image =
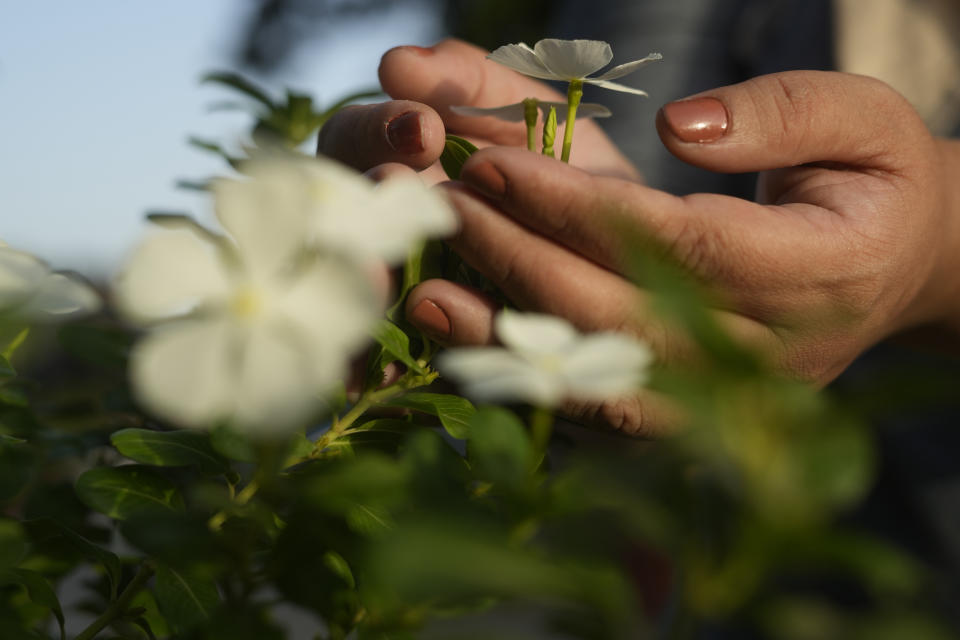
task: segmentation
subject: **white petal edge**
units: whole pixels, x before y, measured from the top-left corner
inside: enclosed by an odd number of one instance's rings
[[[584,81],[585,83],[601,87],[606,89],[643,96],[647,97],[648,95],[645,91],[609,81],[605,80],[599,80],[591,78],[586,78]]]
[[[228,297],[231,288],[230,275],[215,245],[188,230],[163,230],[146,239],[135,251],[131,258],[115,279],[113,289],[116,306],[128,319],[138,323],[146,323],[187,313],[203,302],[222,302]]]
[[[602,41],[576,39],[578,40],[544,39],[537,42],[534,47],[534,51],[537,57],[547,69],[561,79],[568,80],[584,78],[608,64],[612,59],[613,55],[609,44]]]
[[[611,80],[619,78],[629,74],[653,61],[657,61],[662,59],[662,54],[658,53],[652,53],[645,57],[645,58],[615,66],[606,72],[591,79],[594,80]]]
[[[511,351],[496,347],[473,347],[448,350],[439,356],[437,365],[442,374],[459,382],[465,395],[481,402],[498,401],[524,401],[538,406],[553,407],[561,400],[563,392],[563,385],[560,376],[541,370]]]
[[[494,331],[499,340],[508,348],[522,354],[558,354],[571,347],[576,341],[579,335],[575,328],[566,320],[555,316],[545,314],[505,311],[497,315],[494,320]]]
[[[35,295],[16,311],[17,315],[39,320],[51,320],[71,318],[96,312],[101,306],[100,297],[92,287],[81,280],[57,273],[51,273],[44,279]]]
[[[566,357],[564,363],[564,375],[570,397],[587,400],[603,400],[635,392],[647,381],[649,368],[654,358],[652,351],[646,343],[632,336],[609,332],[586,335]]]
[[[208,320],[189,320],[171,323],[155,330],[136,345],[131,355],[130,372],[132,385],[139,401],[153,413],[182,426],[197,428],[210,428],[232,412],[237,389],[236,359],[237,327],[222,318]]]
[[[544,80],[557,80],[564,79],[549,70],[538,57],[534,50],[524,43],[501,46],[486,56],[489,59],[525,75]]]
[[[0,310],[9,309],[22,303],[35,292],[49,272],[49,268],[43,261],[29,253],[10,248],[5,245],[0,248]]]

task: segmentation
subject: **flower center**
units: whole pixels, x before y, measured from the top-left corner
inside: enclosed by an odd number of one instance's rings
[[[260,313],[264,306],[264,297],[258,289],[248,286],[239,289],[230,301],[230,311],[239,318],[248,319]]]

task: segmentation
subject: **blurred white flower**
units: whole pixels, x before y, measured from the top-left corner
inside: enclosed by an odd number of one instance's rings
[[[588,40],[542,39],[531,48],[524,43],[501,46],[489,54],[488,58],[526,75],[541,79],[551,80],[572,81],[578,80],[608,89],[640,95],[647,95],[644,91],[610,81],[629,74],[650,62],[662,59],[662,54],[652,53],[645,58],[616,66],[600,76],[588,77],[609,63],[613,57],[611,48],[607,42]]]
[[[91,286],[76,278],[59,273],[52,272],[46,263],[29,253],[14,249],[0,241],[0,319],[7,318],[30,322],[45,322],[62,320],[95,312],[100,308],[100,298]]]
[[[492,116],[508,122],[523,122],[525,118],[525,106],[523,101],[509,105],[485,108],[468,106],[450,106],[451,111],[459,115],[470,116]],[[612,114],[608,108],[600,104],[594,103],[581,103],[576,115],[577,119],[588,118],[601,118],[610,117]],[[562,124],[566,118],[567,102],[538,101],[538,107],[546,117],[551,107],[556,109],[558,124]]]
[[[382,260],[395,264],[401,262],[418,243],[429,237],[448,235],[456,230],[456,217],[444,199],[415,178],[396,178],[377,184],[348,168],[325,158],[254,159],[242,168],[250,180],[221,180],[214,185],[218,218],[231,229],[239,244],[245,244],[249,226],[259,233],[259,225],[254,221],[266,215],[278,223],[288,219],[287,226],[305,225],[305,240],[314,247],[327,251],[335,251],[359,260]]]
[[[482,401],[524,401],[540,407],[555,407],[564,399],[600,401],[635,392],[647,380],[647,370],[653,359],[652,352],[645,343],[634,337],[614,332],[581,334],[565,320],[554,316],[539,314],[527,314],[507,311],[500,314],[494,320],[495,333],[505,347],[480,347],[451,349],[441,354],[438,366],[441,372],[461,382],[466,395]]]
[[[303,425],[331,388],[346,375],[348,358],[365,342],[380,312],[370,285],[354,265],[333,256],[321,256],[305,250],[303,221],[283,210],[282,202],[273,205],[263,198],[252,202],[230,202],[250,215],[230,215],[223,202],[216,203],[230,238],[218,236],[182,219],[169,221],[181,227],[156,233],[140,246],[115,282],[117,307],[136,323],[155,325],[132,353],[131,379],[140,400],[157,415],[186,426],[210,427],[224,421],[250,433],[267,435]]]

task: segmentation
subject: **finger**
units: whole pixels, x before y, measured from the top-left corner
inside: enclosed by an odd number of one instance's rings
[[[483,345],[493,344],[493,317],[500,309],[498,304],[490,297],[478,291],[460,284],[438,279],[432,279],[421,283],[411,291],[405,306],[407,320],[435,341],[445,346]]]
[[[640,243],[652,244],[670,255],[690,271],[711,282],[736,280],[760,263],[772,269],[781,260],[787,244],[820,241],[799,216],[784,216],[781,211],[731,197],[707,194],[679,197],[628,181],[592,175],[552,159],[511,149],[494,148],[478,151],[464,165],[460,180],[477,190],[523,226],[551,239],[613,271],[623,273],[630,270],[630,252],[635,252]]]
[[[902,150],[916,144],[903,144],[930,137],[920,118],[905,99],[884,83],[868,77],[833,72],[793,71],[757,77],[742,83],[711,90],[681,101],[668,103],[657,114],[657,129],[664,144],[674,155],[689,163],[715,171],[728,172],[759,171],[818,162],[832,162],[891,171],[903,165]]]
[[[396,162],[405,164],[415,169],[424,169],[436,161],[443,150],[445,139],[444,125],[439,116],[432,108],[419,103],[402,100],[397,100],[374,105],[357,105],[344,108],[336,114],[320,129],[317,153],[332,157],[362,172],[379,164]]]
[[[379,69],[380,82],[386,92],[394,98],[422,102],[430,105],[440,114],[450,131],[467,136],[478,136],[496,144],[518,146],[525,144],[525,124],[500,121],[495,118],[462,116],[449,111],[451,106],[497,107],[515,103],[530,97],[546,100],[566,102],[566,97],[544,83],[519,74],[486,58],[487,51],[458,40],[448,39],[430,48],[414,47],[397,47],[387,52],[382,58]],[[584,120],[577,124],[578,151],[574,157],[575,163],[590,167],[594,172],[633,178],[639,177],[636,169],[610,142],[599,126],[591,120]]]
[[[379,164],[364,172],[365,176],[378,183],[390,179],[401,177],[414,177],[418,175],[416,171],[407,165],[395,162]]]

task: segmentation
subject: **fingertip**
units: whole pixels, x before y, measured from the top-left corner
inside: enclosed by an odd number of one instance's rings
[[[492,344],[494,340],[492,331],[493,317],[498,309],[498,304],[488,296],[466,286],[440,279],[432,279],[422,283],[412,290],[405,304],[405,312],[408,321],[437,342],[445,346],[480,345]]]

